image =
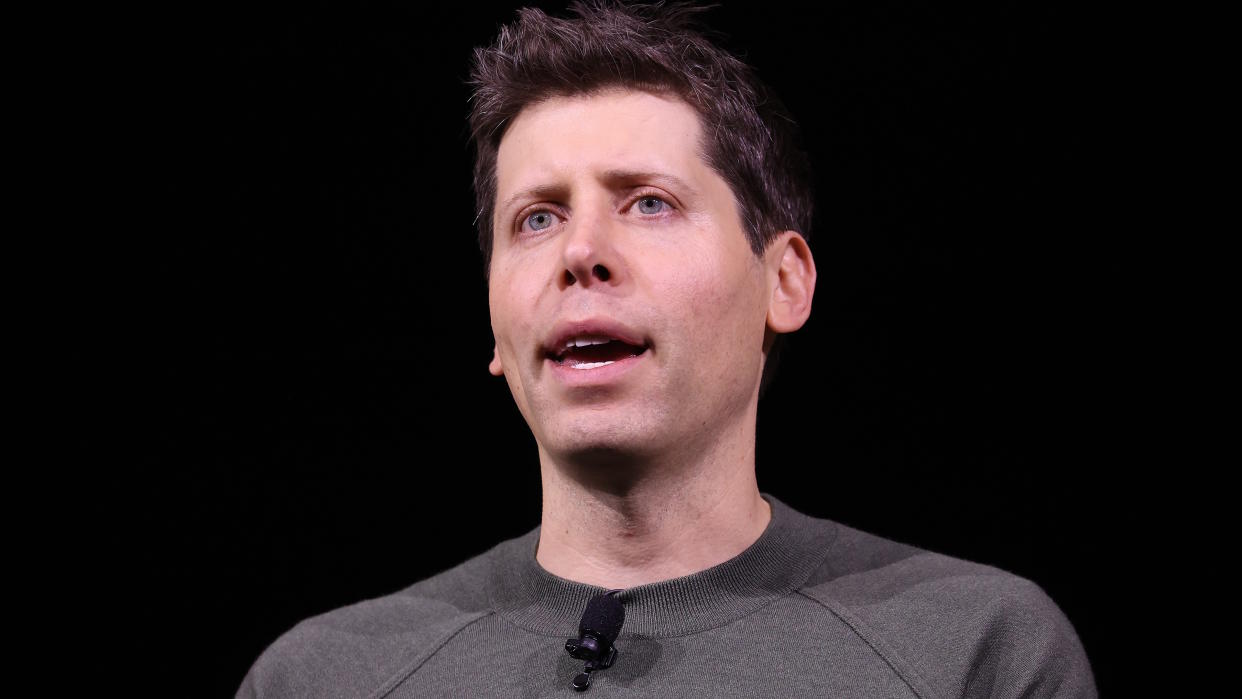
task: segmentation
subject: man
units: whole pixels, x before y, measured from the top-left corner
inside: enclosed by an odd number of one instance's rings
[[[505,378],[538,446],[543,494],[541,526],[405,590],[306,620],[269,646],[244,679],[238,696],[567,696],[586,688],[596,696],[1089,697],[1096,693],[1087,659],[1071,624],[1037,585],[997,569],[935,554],[802,514],[757,488],[754,458],[757,407],[779,336],[799,329],[809,317],[817,272],[807,241],[812,203],[804,157],[779,105],[747,67],[692,30],[693,8],[574,5],[575,19],[559,20],[528,9],[474,60],[471,125],[476,148],[475,183],[495,345],[489,371]],[[566,652],[567,641],[600,643],[600,654]]]

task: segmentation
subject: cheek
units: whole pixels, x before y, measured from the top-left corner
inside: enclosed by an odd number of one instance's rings
[[[503,351],[506,346],[520,348],[522,344],[532,340],[531,316],[533,315],[534,300],[528,292],[528,286],[519,275],[499,274],[494,273],[491,279],[491,286],[489,292],[489,302],[493,330]]]
[[[526,385],[535,385],[532,373],[540,371],[543,367],[537,366],[536,358],[540,337],[533,323],[536,299],[523,275],[505,274],[503,269],[495,268],[493,272],[489,294],[492,329],[502,363],[504,376],[519,410],[529,422],[532,396],[527,395]]]
[[[519,342],[515,334],[512,311],[507,300],[493,299],[490,303],[491,328],[504,375],[508,383],[513,386],[518,368],[518,358],[515,354],[515,348]]]
[[[711,264],[685,269],[682,274],[672,275],[662,295],[668,299],[684,299],[677,315],[683,329],[680,334],[688,344],[706,344],[710,351],[703,352],[701,347],[688,347],[698,358],[696,365],[704,369],[699,373],[719,371],[718,367],[739,361],[739,356],[752,354],[756,343],[761,345],[763,333],[763,313],[757,303],[754,281],[740,267],[705,258]]]

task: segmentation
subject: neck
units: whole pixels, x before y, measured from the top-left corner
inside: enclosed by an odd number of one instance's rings
[[[761,498],[754,472],[754,420],[726,435],[717,435],[709,444],[693,443],[679,450],[641,459],[592,459],[589,464],[552,456],[540,447],[543,494],[542,517],[536,560],[548,572],[565,579],[607,588],[625,588],[689,575],[732,559],[756,541],[772,518],[769,505]]]

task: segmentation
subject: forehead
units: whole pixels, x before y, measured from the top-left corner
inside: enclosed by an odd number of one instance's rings
[[[701,180],[713,174],[701,156],[702,129],[698,112],[683,100],[673,96],[626,89],[611,89],[587,95],[549,98],[524,108],[511,123],[500,143],[497,158],[497,213],[504,209],[509,196],[527,188],[568,181],[601,173],[618,171],[664,173],[689,181]]]

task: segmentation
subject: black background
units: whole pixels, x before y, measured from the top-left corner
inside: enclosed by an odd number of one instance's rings
[[[132,103],[151,225],[131,262],[134,390],[148,438],[110,494],[126,513],[122,546],[135,577],[137,648],[168,678],[195,678],[185,695],[229,696],[262,649],[301,618],[405,586],[538,525],[540,493],[535,445],[503,381],[486,373],[492,347],[485,284],[475,237],[466,126],[469,53],[512,17],[515,4],[294,3],[169,9],[143,18],[148,30],[130,46],[138,90]],[[1114,622],[1122,613],[1111,592],[1124,571],[1115,549],[1126,535],[1126,455],[1119,449],[1133,412],[1120,333],[1119,266],[1099,199],[1098,44],[1085,17],[996,4],[970,10],[863,2],[829,3],[811,13],[792,3],[725,3],[707,17],[779,93],[800,123],[817,172],[817,214],[810,240],[819,275],[812,317],[787,348],[777,380],[761,404],[757,458],[760,487],[801,510],[918,546],[1004,568],[1040,583],[1074,623],[1106,694],[1121,682]]]

